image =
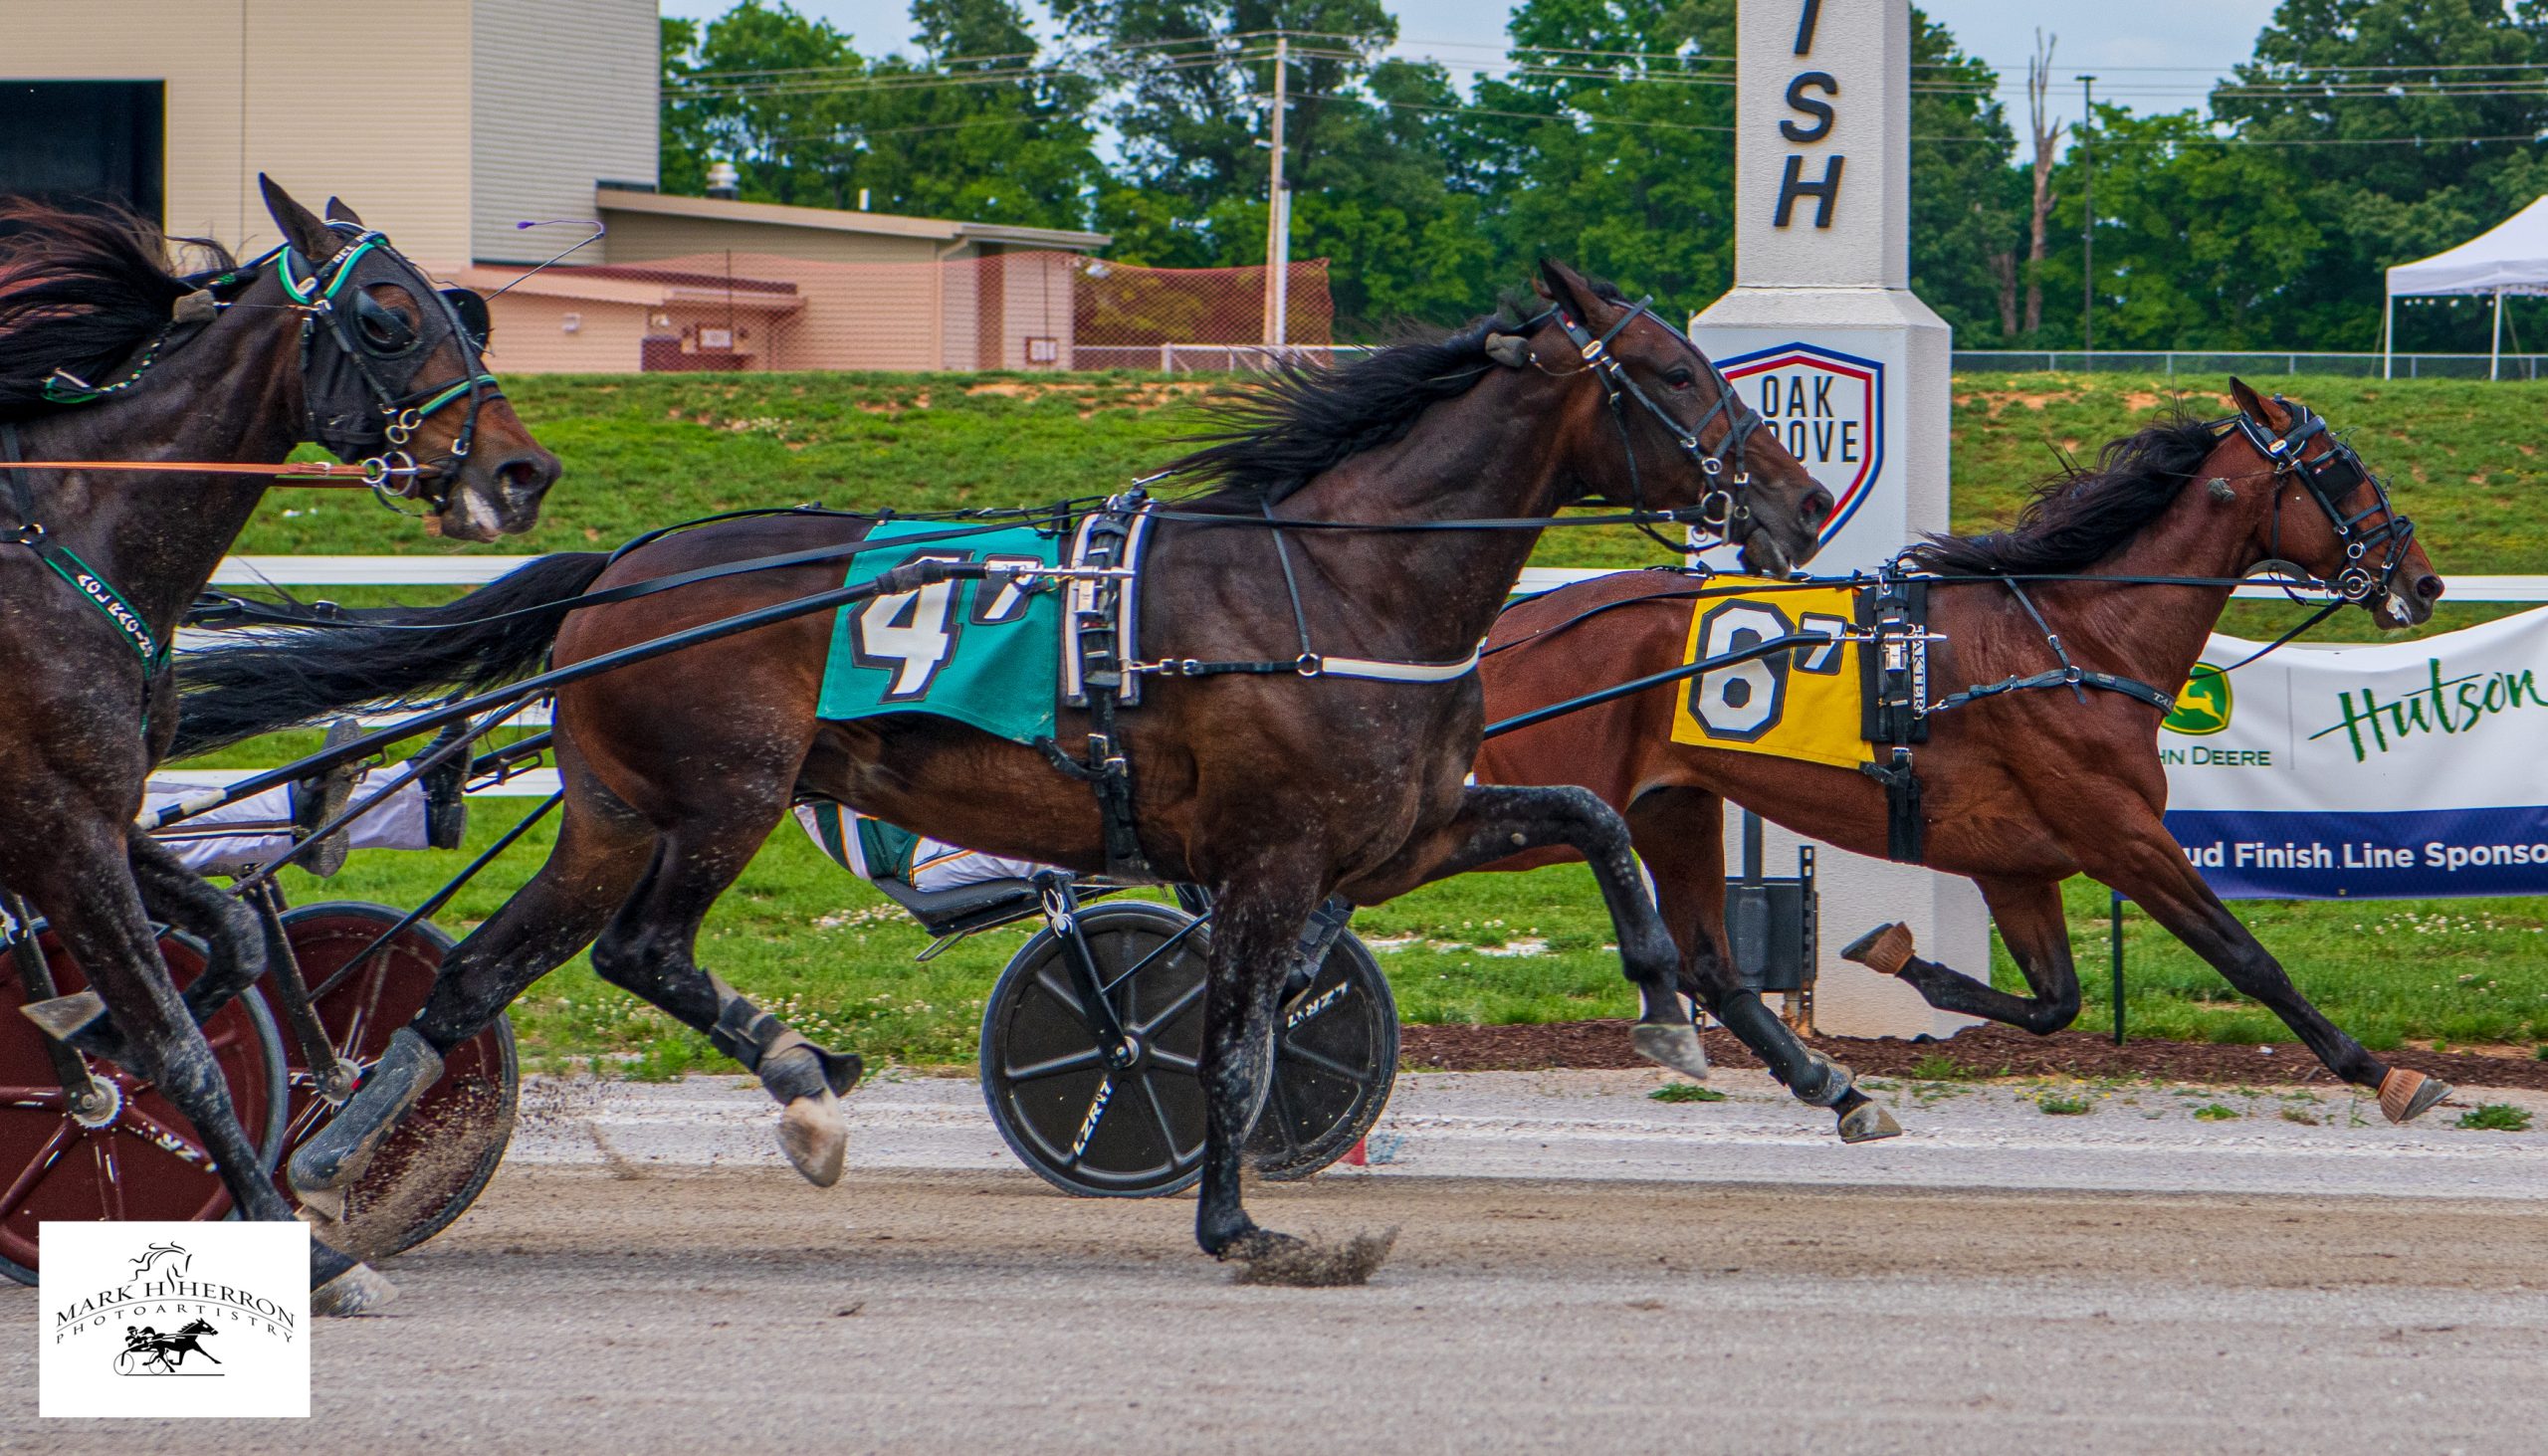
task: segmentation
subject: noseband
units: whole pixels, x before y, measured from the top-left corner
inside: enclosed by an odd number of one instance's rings
[[[485,300],[468,289],[437,290],[377,232],[331,222],[347,239],[333,256],[313,267],[288,245],[272,255],[286,297],[306,312],[301,346],[312,437],[344,459],[372,463],[375,493],[419,502],[439,512],[449,506],[449,470],[469,456],[483,407],[503,395],[494,376],[482,368],[490,321]],[[426,328],[419,330],[352,282],[365,260],[375,260],[393,270],[393,277],[374,279],[404,286],[425,311]],[[468,412],[448,452],[420,463],[405,448],[428,417],[465,398]],[[426,360],[445,339],[457,343],[466,362],[460,378],[419,385],[415,379]],[[322,355],[315,348],[322,323],[333,350]],[[426,486],[429,477],[443,481],[439,493]]]
[[[1646,505],[1624,406],[1630,399],[1662,426],[1684,457],[1700,470],[1710,485],[1696,507],[1673,513],[1675,517],[1729,537],[1736,522],[1748,522],[1753,515],[1745,498],[1751,481],[1744,457],[1749,437],[1762,425],[1762,417],[1743,405],[1731,383],[1713,361],[1680,331],[1657,317],[1652,320],[1689,346],[1717,390],[1717,399],[1696,424],[1685,428],[1635,382],[1609,346],[1638,317],[1651,317],[1652,296],[1644,297],[1598,336],[1560,306],[1525,321],[1525,332],[1554,317],[1601,385],[1626,458],[1632,513],[1646,515]],[[1637,529],[1676,553],[1690,550],[1689,542],[1669,540],[1641,521]],[[1703,445],[1706,429],[1722,415],[1725,423],[1715,450]]]
[[[2344,550],[2345,562],[2329,583],[2344,602],[2362,603],[2389,592],[2415,534],[2414,522],[2394,511],[2383,479],[2369,472],[2356,451],[2330,432],[2324,419],[2303,405],[2276,395],[2273,400],[2296,420],[2291,430],[2277,437],[2242,411],[2228,421],[2271,466],[2277,481],[2268,553],[2278,558],[2281,510],[2280,479],[2295,476],[2324,515]],[[2365,483],[2372,487],[2373,504],[2359,513],[2348,514],[2343,502]],[[2376,570],[2364,561],[2374,545],[2386,548]],[[2384,518],[2377,524],[2365,525],[2375,516]]]

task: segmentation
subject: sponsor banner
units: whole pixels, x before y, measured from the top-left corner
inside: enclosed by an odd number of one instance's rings
[[[2227,898],[2406,898],[2548,894],[2548,757],[2538,750],[2548,731],[2548,608],[2410,643],[2284,648],[2225,679],[2213,665],[2238,662],[2262,645],[2216,636],[2158,736],[2171,790],[2167,825],[2216,892]]]

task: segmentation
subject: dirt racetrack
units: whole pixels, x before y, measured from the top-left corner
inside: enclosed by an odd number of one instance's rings
[[[531,1148],[453,1231],[389,1266],[405,1297],[383,1317],[320,1327],[311,1422],[40,1422],[34,1418],[34,1340],[0,1341],[0,1451],[605,1451],[643,1453],[913,1450],[1267,1449],[1922,1452],[2535,1450],[2548,1401],[2548,1208],[2530,1188],[2531,1139],[2393,1144],[2414,1194],[2164,1191],[2175,1154],[2154,1144],[2131,1164],[2152,1187],[2098,1190],[1643,1178],[1580,1160],[1537,1103],[1517,1136],[1544,1148],[1550,1176],[1459,1176],[1380,1167],[1253,1193],[1269,1225],[1334,1234],[1397,1225],[1396,1254],[1366,1289],[1243,1288],[1190,1248],[1191,1201],[1072,1201],[1011,1167],[861,1167],[828,1192],[741,1152],[712,1162],[562,1161]],[[2254,1126],[2181,1164],[2192,1186],[2221,1158],[2296,1161],[2301,1147],[2367,1144],[2345,1158],[2376,1183],[2390,1130],[2304,1129]],[[1671,1119],[1789,1116],[1764,1093],[1728,1107],[1665,1108],[1642,1100],[1643,1080],[1620,1095]],[[1997,1128],[1981,1094],[1925,1115]],[[32,1297],[0,1289],[0,1323],[24,1329]],[[2032,1159],[2012,1110],[2002,1152]],[[1606,1116],[1615,1089],[1563,1095]],[[1771,1166],[1814,1152],[1764,1144]]]

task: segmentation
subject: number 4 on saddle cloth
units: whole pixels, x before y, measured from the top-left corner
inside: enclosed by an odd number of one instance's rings
[[[1050,576],[1026,584],[994,576],[976,580],[953,580],[845,606],[837,614],[817,710],[821,718],[835,721],[914,711],[952,719],[1014,741],[1029,743],[1054,732],[1062,647],[1062,598]],[[911,561],[925,559],[1020,566],[1055,566],[1064,543],[1060,537],[1030,528],[999,530],[945,539],[946,522],[884,521],[870,530],[869,541],[919,534],[943,537],[905,550],[881,549],[861,554],[850,568],[850,579],[866,579]]]

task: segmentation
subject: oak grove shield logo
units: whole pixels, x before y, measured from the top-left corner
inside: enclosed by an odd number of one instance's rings
[[[1837,506],[1819,533],[1825,543],[1837,534],[1874,488],[1883,467],[1883,363],[1814,345],[1794,342],[1718,361],[1744,401],[1764,418],[1763,431],[1775,435],[1833,496]]]
[[[2171,731],[2187,735],[2205,735],[2223,731],[2229,726],[2232,707],[2232,696],[2229,679],[2218,666],[2199,662],[2178,695],[2173,709],[2163,721],[2162,727]]]

